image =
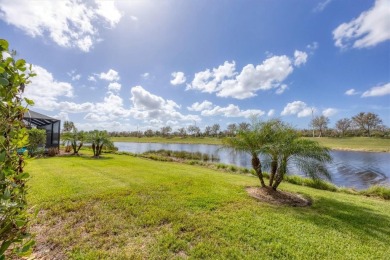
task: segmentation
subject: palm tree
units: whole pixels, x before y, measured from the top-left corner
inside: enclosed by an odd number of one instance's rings
[[[105,146],[110,148],[114,147],[113,143],[110,139],[108,134],[107,131],[101,131],[95,130],[89,132],[87,138],[88,142],[92,143],[92,148],[94,155],[94,157],[99,158],[102,152],[103,147]]]
[[[63,141],[72,146],[73,152],[74,155],[78,155],[78,153],[81,148],[86,137],[85,138],[85,133],[82,131],[78,131],[76,127],[73,126],[71,130],[66,132],[63,132],[62,137]]]
[[[263,146],[264,146],[270,143],[272,124],[269,122],[266,123],[257,121],[253,118],[253,122],[248,129],[239,129],[235,137],[230,137],[223,139],[223,143],[224,147],[232,148],[236,151],[246,152],[251,155],[251,159],[252,167],[255,171],[260,181],[262,187],[266,187],[262,171],[262,166],[260,158],[260,154],[263,153]]]
[[[276,190],[292,166],[294,166],[309,177],[315,179],[319,179],[321,176],[330,179],[330,175],[326,167],[326,163],[330,162],[332,159],[329,153],[329,149],[320,145],[315,141],[304,139],[300,139],[297,131],[290,126],[279,121],[273,126],[273,133],[271,138],[271,142],[265,145],[261,149],[261,153],[266,154],[270,163],[266,164],[271,169],[269,186]]]

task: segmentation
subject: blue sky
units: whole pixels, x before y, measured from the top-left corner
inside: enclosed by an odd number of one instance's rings
[[[312,114],[329,116],[332,128],[337,120],[355,115],[360,112],[372,112],[378,114],[386,125],[390,126],[390,0],[365,1],[343,0],[322,0],[266,1],[260,0],[230,1],[226,0],[212,1],[201,0],[193,1],[168,0],[164,1],[141,0],[127,1],[79,1],[75,0],[45,1],[0,0],[0,37],[8,40],[12,49],[17,50],[19,57],[32,64],[38,75],[27,88],[25,95],[36,101],[33,110],[65,120],[72,120],[79,129],[105,129],[111,131],[126,131],[156,129],[169,125],[174,129],[195,124],[203,128],[218,122],[224,129],[227,124],[248,121],[251,115],[258,115],[264,119],[279,118],[299,128],[307,128]]]

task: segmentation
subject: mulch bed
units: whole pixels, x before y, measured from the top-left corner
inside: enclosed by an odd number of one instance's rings
[[[272,204],[277,205],[286,205],[296,207],[302,207],[311,206],[312,202],[310,199],[306,198],[301,195],[283,191],[276,190],[276,191],[269,187],[248,187],[246,190],[250,196],[258,200]]]

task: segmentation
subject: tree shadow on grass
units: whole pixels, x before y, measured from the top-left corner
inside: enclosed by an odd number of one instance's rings
[[[311,208],[306,211],[296,209],[298,214],[295,215],[296,218],[308,221],[316,225],[337,230],[341,232],[351,232],[362,237],[369,236],[372,238],[377,239],[390,244],[390,216],[376,212],[369,208],[348,203],[337,200],[326,198],[321,198],[316,200],[312,208]]]

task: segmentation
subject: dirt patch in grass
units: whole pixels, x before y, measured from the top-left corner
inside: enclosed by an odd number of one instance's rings
[[[246,190],[250,196],[254,198],[271,204],[280,205],[286,205],[296,207],[302,207],[311,206],[312,202],[310,199],[306,198],[301,195],[283,191],[276,190],[276,191],[269,187],[248,187]]]

